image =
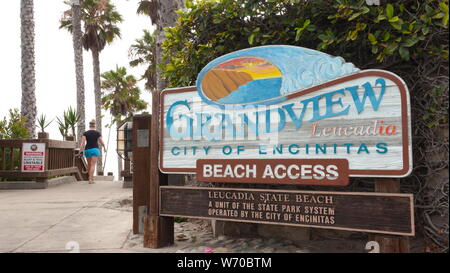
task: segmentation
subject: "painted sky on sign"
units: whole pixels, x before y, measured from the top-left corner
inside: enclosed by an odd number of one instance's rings
[[[231,71],[244,72],[250,75],[254,80],[259,79],[271,78],[280,77],[281,73],[278,68],[271,63],[264,59],[251,57],[246,57],[248,58],[243,58],[233,59],[225,62],[219,65],[214,69],[221,69]]]

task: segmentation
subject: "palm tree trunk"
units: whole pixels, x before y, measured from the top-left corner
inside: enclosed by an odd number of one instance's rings
[[[80,118],[77,124],[77,135],[76,140],[78,141],[78,145],[80,145],[82,136],[85,130],[85,92],[83,66],[83,53],[82,40],[81,19],[80,15],[81,11],[80,4],[79,0],[72,0],[72,14],[73,36],[74,60],[75,65],[76,83],[77,105],[77,112]]]
[[[158,17],[156,37],[156,63],[159,64],[162,62],[162,43],[165,38],[164,27],[174,27],[177,21],[178,15],[176,11],[185,7],[184,0],[173,0],[169,1],[165,0],[158,0],[158,7],[157,11],[158,13]],[[158,64],[157,66],[156,75],[157,84],[156,82],[157,91],[161,91],[167,87],[167,83],[161,75],[161,71]],[[185,180],[185,175],[171,175],[168,177],[169,185],[183,185]]]
[[[96,127],[97,131],[102,132],[101,108],[101,91],[100,72],[99,51],[95,49],[91,49],[93,60],[94,83],[95,105]],[[103,172],[102,165],[102,156],[98,158],[97,165],[97,173],[102,172]]]
[[[178,15],[175,11],[176,11],[185,7],[184,0],[169,0],[171,1],[163,0],[157,0],[158,2],[157,8],[158,16],[158,20],[156,38],[156,62],[157,64],[161,63],[162,49],[162,43],[165,38],[165,33],[163,29],[166,27],[173,27],[176,23]],[[157,66],[156,76],[157,78],[157,90],[160,91],[167,87],[166,81],[162,78],[161,73],[159,66]]]
[[[35,138],[35,123],[37,111],[36,107],[35,86],[35,63],[34,40],[34,7],[33,0],[21,0],[21,9],[20,13],[21,21],[21,73],[22,87],[21,110],[21,114],[27,118],[25,125],[30,134],[30,138]]]

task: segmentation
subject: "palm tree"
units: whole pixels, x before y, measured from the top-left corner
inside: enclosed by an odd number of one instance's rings
[[[157,10],[158,0],[143,0],[139,2],[137,12],[139,14],[144,14],[150,17],[152,24],[157,24],[158,20],[157,18],[158,14]]]
[[[157,26],[156,31],[156,62],[158,65],[161,61],[162,51],[162,43],[165,38],[164,27],[173,27],[176,23],[178,16],[176,11],[185,7],[183,0],[144,0],[139,2],[137,12],[140,14],[144,14],[149,16],[153,24]],[[165,80],[161,76],[161,71],[157,66],[156,73],[156,88],[160,91],[164,89],[167,85]]]
[[[85,97],[84,78],[83,55],[82,37],[81,20],[81,13],[80,0],[72,0],[72,29],[73,41],[74,57],[76,80],[77,108],[77,112],[79,116],[79,120],[77,126],[77,133],[76,138],[80,144],[82,136],[85,130]]]
[[[111,70],[102,74],[102,84],[101,86],[105,94],[102,99],[103,106],[105,110],[109,110],[114,119],[113,120],[116,124],[117,130],[124,121],[128,121],[132,116],[134,112],[146,109],[148,104],[140,98],[141,91],[137,86],[137,80],[131,75],[127,75],[126,67],[116,67],[116,70]],[[118,160],[118,169],[119,177],[122,170],[122,159],[119,155]],[[129,162],[126,161],[125,169],[129,169]]]
[[[135,112],[146,109],[147,103],[140,98],[141,92],[137,85],[137,81],[135,77],[131,75],[127,75],[127,71],[125,67],[118,67],[117,65],[115,70],[111,70],[106,72],[101,75],[102,78],[101,87],[104,92],[104,96],[102,98],[102,104],[105,110],[109,110],[113,117],[113,121],[119,124],[130,119]]]
[[[147,65],[147,68],[141,78],[146,80],[145,85],[146,89],[150,91],[154,90],[156,87],[156,39],[155,32],[151,33],[144,29],[144,34],[142,38],[136,39],[134,44],[131,45],[129,52],[129,57],[131,58],[130,65],[131,67],[135,67],[139,65]]]
[[[100,63],[99,56],[101,51],[105,48],[106,44],[112,43],[114,39],[120,37],[120,30],[117,26],[117,24],[123,21],[122,17],[116,10],[115,6],[108,0],[83,0],[81,3],[81,19],[84,23],[84,30],[82,38],[83,47],[91,52],[93,60],[94,84],[95,102],[96,124],[97,130],[101,132],[102,127],[101,112],[101,96]],[[62,18],[60,28],[65,28],[70,31],[73,28],[72,23],[71,16],[69,15]],[[97,170],[102,173],[102,157],[97,162]]]
[[[35,65],[34,42],[34,5],[33,0],[21,0],[21,9],[20,13],[21,21],[21,71],[22,87],[21,110],[21,114],[26,117],[26,121],[25,125],[29,132],[30,139],[35,137],[35,122],[37,113],[35,91]]]

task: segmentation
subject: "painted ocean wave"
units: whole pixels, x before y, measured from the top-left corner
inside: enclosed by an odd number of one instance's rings
[[[277,78],[273,78],[254,80],[246,84],[242,85],[235,91],[231,93],[227,96],[216,101],[226,104],[243,103],[251,103],[257,101],[266,100],[280,96],[280,89],[282,81],[281,77]]]
[[[200,73],[197,80],[197,87],[199,91],[199,95],[207,102],[211,104],[237,104],[242,103],[242,95],[230,95],[226,98],[213,102],[202,93],[201,82],[205,73],[226,61],[237,58],[256,57],[264,59],[270,62],[280,70],[282,75],[280,89],[278,93],[269,90],[264,96],[265,102],[259,92],[252,91],[258,94],[253,95],[251,91],[245,90],[241,93],[256,99],[254,102],[247,98],[246,103],[265,104],[270,104],[270,100],[279,101],[279,96],[286,96],[290,94],[298,92],[304,89],[324,83],[360,71],[351,63],[346,62],[342,57],[336,57],[314,50],[300,47],[280,45],[249,48],[234,52],[220,57],[214,60],[204,67]],[[272,99],[267,95],[273,95]],[[257,84],[259,86],[262,82]]]

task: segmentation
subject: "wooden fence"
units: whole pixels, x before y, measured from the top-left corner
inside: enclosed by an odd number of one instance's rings
[[[0,178],[13,179],[18,179],[22,178],[27,179],[34,179],[37,181],[44,181],[50,177],[65,175],[75,175],[78,180],[87,180],[85,171],[86,169],[85,163],[82,158],[76,156],[76,142],[72,141],[63,141],[47,139],[35,139],[31,140],[13,139],[9,139],[7,140],[0,140]],[[21,172],[22,152],[22,147],[23,143],[45,143],[45,166],[43,172]]]

